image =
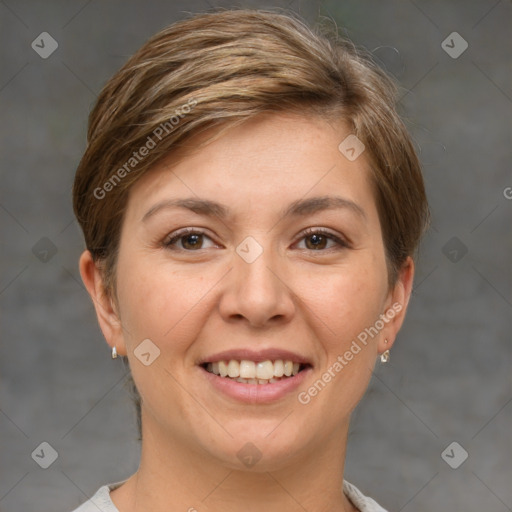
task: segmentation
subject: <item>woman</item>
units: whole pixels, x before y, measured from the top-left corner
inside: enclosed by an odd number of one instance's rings
[[[236,10],[195,16],[170,26],[150,39],[105,86],[90,116],[88,146],[78,168],[73,191],[75,213],[83,229],[87,248],[80,258],[80,273],[95,305],[100,326],[114,357],[127,357],[136,390],[142,445],[139,470],[125,481],[106,485],[76,511],[238,511],[242,510],[373,511],[385,510],[343,479],[349,417],[366,390],[377,357],[386,362],[407,310],[414,274],[413,257],[429,216],[419,163],[404,125],[394,109],[394,85],[370,60],[346,41],[313,32],[296,17],[267,11]]]

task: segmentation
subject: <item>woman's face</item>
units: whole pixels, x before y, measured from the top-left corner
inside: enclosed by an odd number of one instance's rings
[[[284,115],[267,115],[248,121],[174,166],[172,157],[143,177],[131,191],[122,231],[117,269],[118,324],[99,318],[108,342],[129,358],[133,376],[143,400],[144,435],[150,430],[226,465],[238,468],[252,456],[261,457],[257,467],[274,468],[295,458],[316,453],[348,425],[349,416],[366,389],[377,355],[391,346],[403,319],[413,273],[410,260],[397,285],[390,291],[380,224],[364,151],[352,162],[337,147],[351,133],[341,126],[334,127],[321,120]]]

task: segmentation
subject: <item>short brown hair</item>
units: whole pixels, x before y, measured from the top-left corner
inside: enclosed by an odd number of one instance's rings
[[[395,282],[400,268],[408,256],[413,255],[428,222],[429,214],[420,165],[409,135],[396,110],[396,85],[372,60],[369,54],[331,31],[310,28],[293,13],[240,9],[201,14],[173,24],[148,40],[107,83],[101,92],[89,117],[88,144],[77,170],[73,190],[73,202],[75,214],[83,230],[87,248],[102,267],[106,294],[115,296],[115,267],[123,218],[130,188],[145,172],[172,152],[187,148],[187,142],[191,137],[212,127],[229,128],[261,113],[286,112],[332,120],[343,120],[364,144],[371,171],[386,253],[390,286]]]

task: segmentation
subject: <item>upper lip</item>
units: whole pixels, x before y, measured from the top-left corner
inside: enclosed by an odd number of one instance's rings
[[[214,362],[234,360],[240,361],[245,360],[257,362],[268,360],[274,361],[277,360],[288,360],[296,363],[312,365],[311,364],[310,360],[304,356],[291,351],[275,348],[270,348],[266,349],[256,351],[249,349],[234,349],[223,351],[203,358],[197,363],[200,365],[207,363]]]

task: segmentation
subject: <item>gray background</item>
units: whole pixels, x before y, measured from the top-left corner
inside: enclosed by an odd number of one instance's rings
[[[512,200],[510,163],[512,92],[511,54],[512,4],[509,0],[409,1],[240,2],[88,1],[0,1],[0,173],[1,272],[0,277],[1,334],[0,365],[0,511],[68,512],[106,483],[124,479],[137,469],[139,451],[133,409],[125,387],[125,371],[120,360],[112,361],[79,276],[76,262],[84,245],[70,205],[74,171],[85,146],[86,119],[92,103],[105,81],[153,33],[190,12],[205,11],[216,5],[279,6],[299,11],[312,22],[321,14],[335,19],[340,31],[368,48],[401,82],[401,108],[421,154],[434,225],[422,244],[414,293],[408,317],[387,365],[378,365],[367,395],[355,413],[349,440],[346,477],[391,511],[463,510],[497,512],[512,510],[512,449],[511,310]],[[30,45],[43,30],[50,33],[60,46],[48,59],[42,59]],[[47,469],[40,468],[30,455],[44,441],[58,451],[58,459]],[[455,30],[469,43],[468,49],[455,60],[440,45]],[[456,463],[464,448],[470,457],[455,470],[440,455],[453,440],[462,446],[449,453]]]

